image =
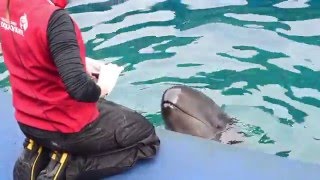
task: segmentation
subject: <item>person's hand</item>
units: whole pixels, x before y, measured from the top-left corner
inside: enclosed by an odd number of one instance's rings
[[[108,94],[109,95],[113,89],[117,81],[120,74],[123,70],[124,68],[115,64],[109,63],[110,64],[103,65],[100,67],[100,71],[99,76],[97,83],[100,87],[101,89],[101,93],[100,97],[103,97]]]
[[[87,57],[86,58],[86,69],[88,73],[91,77],[96,78],[99,76],[101,66],[105,65],[104,64],[104,62],[102,61],[95,60],[91,58]]]

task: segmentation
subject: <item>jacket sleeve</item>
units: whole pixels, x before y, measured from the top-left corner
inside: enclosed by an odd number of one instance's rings
[[[79,101],[88,102],[94,102],[98,101],[101,91],[100,87],[95,83],[85,71],[83,64],[81,63],[81,59],[80,52],[73,22],[70,16],[65,10],[60,9],[55,11],[50,18],[49,23],[47,30],[47,37],[48,39],[50,52],[56,66],[64,84],[65,84],[66,89],[70,96]]]

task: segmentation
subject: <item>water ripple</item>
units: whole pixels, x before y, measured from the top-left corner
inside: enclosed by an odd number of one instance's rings
[[[187,5],[188,9],[192,10],[207,9],[215,8],[220,7],[230,6],[243,5],[247,5],[247,1],[245,0],[224,0],[206,1],[200,1],[186,0],[182,0],[181,3]]]
[[[285,9],[291,8],[289,9],[294,8],[304,8],[309,7],[309,6],[308,2],[311,0],[286,0],[288,1],[284,1],[274,5],[275,7],[282,8],[287,8]]]
[[[320,25],[320,19],[308,19],[310,20],[296,21],[283,21],[283,23],[287,24],[290,28],[289,30],[279,29],[276,31],[290,36],[303,36],[307,37],[314,36],[319,36],[320,34],[320,28],[316,28],[315,25]]]
[[[225,14],[224,15],[224,16],[229,17],[231,17],[241,21],[247,21],[264,22],[276,22],[279,20],[276,17],[263,15],[255,14],[239,14],[231,13],[227,13]]]
[[[168,21],[174,19],[174,13],[171,11],[159,11],[155,12],[138,14],[137,14],[125,17],[123,21],[115,23],[102,23],[94,26],[89,30],[83,33],[84,39],[85,37],[86,42],[90,40],[95,39],[97,35],[112,33],[114,33],[121,29],[125,28],[129,28],[131,26],[137,26],[137,25],[146,23],[151,22],[155,22]]]
[[[78,13],[72,14],[72,16],[77,22],[80,28],[90,27],[102,22],[106,22],[113,19],[114,18],[122,15],[127,14],[130,12],[139,11],[145,11],[147,10],[154,5],[160,2],[162,2],[165,0],[151,0],[153,1],[147,0],[130,0],[118,5],[107,11],[99,12],[92,12]]]

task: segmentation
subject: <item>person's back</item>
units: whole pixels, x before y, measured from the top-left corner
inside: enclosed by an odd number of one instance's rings
[[[158,150],[160,142],[151,123],[138,113],[115,103],[106,100],[102,97],[109,95],[119,75],[123,68],[111,63],[106,65],[96,62],[85,57],[85,47],[83,43],[80,30],[65,10],[54,5],[65,5],[67,0],[60,0],[54,4],[47,0],[34,0],[30,1],[12,0],[1,0],[0,5],[0,31],[4,60],[9,72],[9,78],[11,85],[16,118],[22,131],[27,137],[24,146],[24,151],[15,163],[14,172],[14,179],[33,179],[37,177],[41,179],[50,179],[54,177],[58,179],[73,179],[82,176],[89,178],[99,178],[122,171],[130,167],[138,160],[153,157]],[[97,83],[91,78],[92,72],[87,72],[87,69],[99,69]],[[51,159],[48,154],[52,154]]]
[[[64,85],[48,49],[47,31],[49,20],[53,12],[59,9],[45,0],[31,0],[33,2],[17,0],[10,0],[10,20],[5,18],[5,11],[1,9],[1,30],[5,63],[10,73],[10,81],[14,97],[13,102],[16,109],[16,119],[21,123],[38,128],[50,131],[58,131],[68,133],[77,132],[87,124],[95,119],[98,115],[97,107],[95,102],[82,102],[76,101],[68,95]],[[85,57],[85,48],[80,41],[79,46],[83,64]],[[76,34],[80,33],[76,25]],[[6,7],[3,3],[0,7]],[[78,110],[83,108],[83,112]]]

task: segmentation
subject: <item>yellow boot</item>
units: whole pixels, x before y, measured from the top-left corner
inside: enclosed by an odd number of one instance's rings
[[[37,179],[38,180],[65,180],[65,170],[68,163],[69,159],[70,158],[68,153],[61,153],[54,151],[51,155],[51,159],[49,163],[45,169],[41,171]]]
[[[37,145],[33,140],[26,138],[24,144],[23,143],[24,148],[23,151],[18,159],[16,160],[13,171],[13,179],[16,180],[36,180],[36,179],[40,172],[42,170],[46,167],[49,162],[50,159],[48,150],[47,150],[41,146]]]

